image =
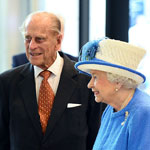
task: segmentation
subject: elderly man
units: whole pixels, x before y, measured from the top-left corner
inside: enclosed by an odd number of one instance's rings
[[[46,12],[37,12],[29,15],[26,19],[21,28],[24,38],[26,51],[26,55],[30,63],[18,67],[3,73],[0,76],[0,149],[3,150],[58,150],[89,150],[92,148],[99,126],[101,111],[98,107],[102,106],[94,102],[94,97],[91,91],[87,88],[87,84],[90,78],[78,73],[74,68],[74,62],[69,59],[64,53],[59,51],[62,42],[61,25],[59,18],[54,14]]]

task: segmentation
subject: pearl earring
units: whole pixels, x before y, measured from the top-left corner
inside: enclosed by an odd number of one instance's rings
[[[115,91],[117,92],[118,90],[116,87]]]

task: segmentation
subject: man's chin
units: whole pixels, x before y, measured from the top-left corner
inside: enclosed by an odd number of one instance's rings
[[[30,60],[30,63],[33,65],[41,68],[41,66],[45,66],[43,64],[38,61],[32,60]]]

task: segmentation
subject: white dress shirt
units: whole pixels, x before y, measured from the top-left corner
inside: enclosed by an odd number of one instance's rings
[[[57,57],[55,61],[47,70],[49,70],[51,72],[51,76],[49,77],[48,81],[54,93],[55,96],[57,91],[57,90],[60,79],[60,77],[62,70],[64,62],[63,58],[60,56],[58,52],[57,53]],[[40,87],[43,77],[42,77],[39,75],[43,70],[40,68],[36,66],[34,66],[34,73],[36,88],[36,96],[38,101],[38,99],[39,91]]]

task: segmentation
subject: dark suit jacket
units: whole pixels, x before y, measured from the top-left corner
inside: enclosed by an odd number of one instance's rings
[[[25,53],[19,53],[21,54],[14,55],[12,58],[12,67],[18,67],[16,66],[22,65],[29,62],[27,58]],[[65,53],[67,56],[68,57],[72,60],[74,61],[78,61],[78,57],[73,56],[69,54]]]
[[[91,150],[98,131],[99,125],[100,113],[100,104],[96,103],[93,96],[92,92],[87,88],[87,84],[90,79],[86,76],[78,73],[74,68],[74,62],[69,59],[61,53],[62,57],[64,57],[64,64],[59,85],[55,99],[50,119],[48,123],[47,129],[45,135],[42,134],[39,115],[38,114],[38,108],[36,96],[33,66],[29,63],[12,69],[0,75],[0,150],[66,150]],[[67,108],[67,103],[73,103],[82,104],[81,106],[72,108]]]

